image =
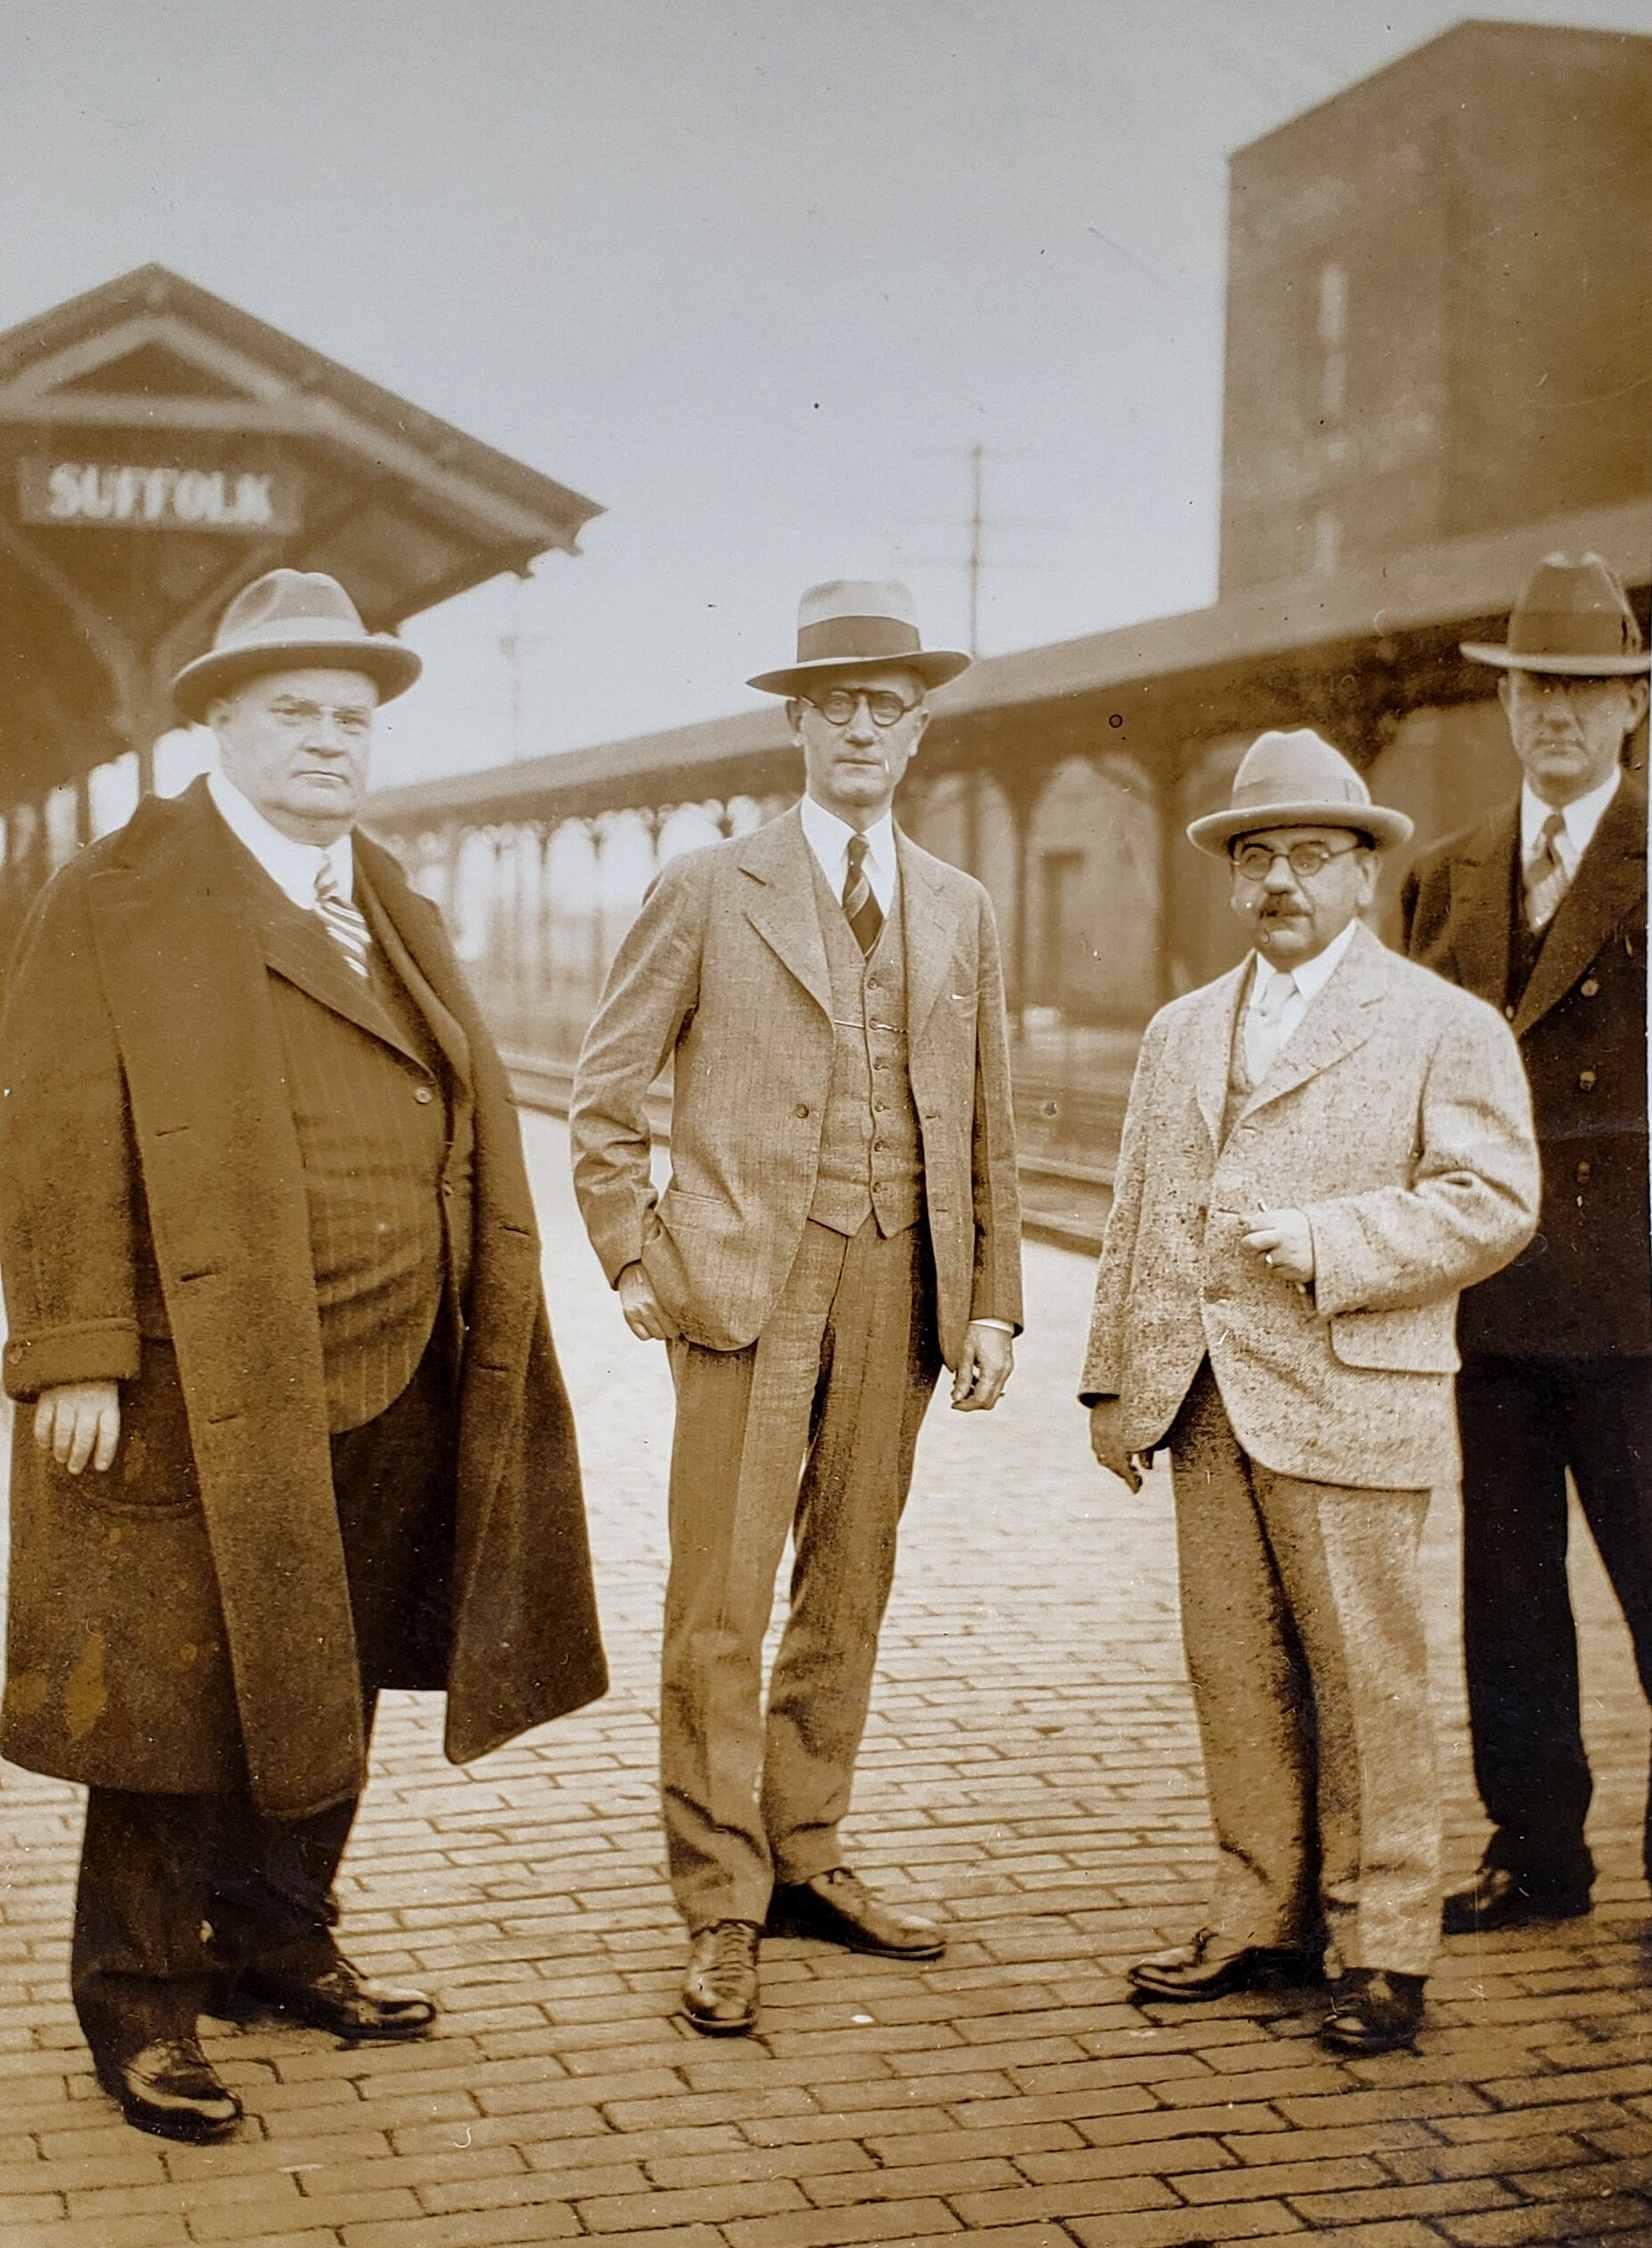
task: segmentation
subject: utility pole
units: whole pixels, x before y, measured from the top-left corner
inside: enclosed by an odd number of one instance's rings
[[[971,657],[980,656],[982,605],[987,562],[987,514],[985,502],[985,466],[988,446],[978,439],[968,445],[969,509],[966,526],[967,546],[962,566],[966,581],[967,625],[965,643]],[[999,517],[991,525],[995,533],[1008,529],[1045,529],[1052,526],[1040,519]],[[959,568],[955,556],[910,555],[905,558],[921,566]],[[1036,457],[1026,448],[992,447],[995,459]],[[1046,566],[1034,563],[1005,562],[995,557],[995,567],[1007,567],[1018,573]],[[938,450],[957,456],[953,448],[934,448]],[[929,518],[926,527],[946,527]]]
[[[979,654],[979,610],[981,579],[984,564],[984,445],[979,439],[970,448],[971,503],[968,563],[968,635],[967,652],[972,657]]]

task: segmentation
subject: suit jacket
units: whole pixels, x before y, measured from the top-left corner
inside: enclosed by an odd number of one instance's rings
[[[199,784],[180,800],[145,799],[127,828],[81,852],[41,894],[14,963],[0,1036],[0,1255],[10,1326],[5,1388],[23,1404],[58,1384],[113,1378],[122,1384],[123,1436],[112,1470],[71,1477],[33,1444],[30,1412],[16,1417],[9,1659],[0,1748],[16,1762],[77,1781],[147,1791],[206,1792],[247,1779],[263,1809],[295,1816],[359,1791],[366,1757],[352,1623],[333,1491],[323,1363],[305,1189],[272,1000],[272,970],[380,1037],[383,1009],[326,950],[287,944],[245,910],[244,856]],[[390,855],[360,839],[359,864],[388,949],[435,1002],[428,1021],[454,1074],[455,1140],[473,1147],[473,1247],[458,1408],[455,1604],[448,1665],[447,1751],[461,1761],[597,1695],[604,1684],[573,1430],[545,1318],[535,1222],[508,1087],[434,907],[412,891]]]
[[[814,1191],[832,1057],[830,980],[805,837],[796,808],[748,836],[674,859],[661,871],[618,954],[580,1059],[570,1110],[576,1191],[590,1236],[611,1282],[639,1259],[688,1339],[714,1350],[743,1349],[759,1335],[796,1257]],[[972,1317],[1020,1323],[1018,1195],[1002,978],[992,906],[981,884],[896,834],[906,959],[908,1063],[922,1140],[925,1205],[936,1273],[940,1349],[954,1365]],[[646,1094],[666,1061],[674,1062],[671,1179],[662,1197],[651,1184]]]
[[[1163,1438],[1207,1354],[1241,1445],[1266,1467],[1305,1479],[1368,1487],[1419,1489],[1457,1472],[1453,1320],[1458,1290],[1498,1269],[1532,1235],[1540,1181],[1529,1100],[1512,1034],[1493,1009],[1391,953],[1363,928],[1220,1144],[1235,1016],[1249,963],[1164,1008],[1148,1027],[1130,1095],[1080,1393],[1121,1397],[1128,1448],[1148,1451]],[[1283,1282],[1240,1244],[1262,1207],[1300,1208],[1311,1226],[1317,1277],[1308,1293]]]
[[[1441,973],[1507,1011],[1531,1082],[1545,1183],[1538,1238],[1514,1265],[1464,1295],[1458,1336],[1465,1353],[1583,1359],[1652,1353],[1652,1257],[1649,1252],[1647,1072],[1647,796],[1643,781],[1626,773],[1549,929],[1524,994],[1510,1007],[1507,994],[1511,930],[1518,905],[1519,800],[1425,855],[1406,880],[1401,902],[1406,950]]]

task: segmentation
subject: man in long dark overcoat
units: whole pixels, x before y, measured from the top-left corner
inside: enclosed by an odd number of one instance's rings
[[[436,911],[356,826],[376,705],[412,682],[418,659],[391,637],[368,633],[335,580],[283,569],[247,588],[174,690],[180,711],[218,733],[222,769],[175,800],[145,798],[127,827],[81,852],[44,891],[19,946],[0,1030],[0,1252],[9,1323],[4,1384],[19,1403],[12,1464],[13,1567],[1,1750],[18,1764],[89,1787],[71,1964],[75,2001],[101,2079],[139,2128],[195,2140],[224,2135],[241,2113],[197,2043],[198,2016],[268,2008],[350,2038],[420,2035],[435,2011],[423,1994],[374,1988],[335,1947],[333,1882],[363,1784],[375,1699],[383,1688],[447,1689],[446,1753],[463,1763],[604,1690],[574,1431],[545,1318],[535,1219],[508,1086]]]
[[[1598,556],[1551,556],[1535,571],[1511,615],[1506,644],[1465,643],[1466,655],[1500,668],[1499,693],[1524,778],[1518,797],[1421,859],[1403,891],[1406,944],[1413,956],[1500,1007],[1512,1025],[1531,1083],[1544,1176],[1538,1237],[1517,1260],[1462,1296],[1458,1401],[1463,1454],[1465,1659],[1476,1779],[1493,1828],[1481,1867],[1444,1904],[1447,1933],[1470,1933],[1588,1911],[1595,1869],[1584,1832],[1592,1785],[1582,1735],[1576,1636],[1567,1583],[1568,1471],[1623,1612],[1644,1690],[1652,1698],[1652,1260],[1649,1257],[1647,1035],[1648,804],[1644,768],[1626,754],[1646,714],[1648,650],[1620,583]],[[1652,1800],[1642,1851],[1652,1879]]]

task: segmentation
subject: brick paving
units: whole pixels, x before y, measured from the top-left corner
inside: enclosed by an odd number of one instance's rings
[[[1007,1404],[990,1418],[933,1413],[926,1430],[851,1831],[854,1860],[891,1890],[934,1904],[951,1925],[945,1963],[908,1968],[787,1940],[764,1946],[763,2036],[731,2045],[700,2040],[672,2016],[682,1946],[661,1872],[654,1801],[654,1683],[670,1409],[663,1353],[626,1335],[573,1216],[561,1125],[528,1118],[555,1322],[581,1420],[615,1687],[605,1703],[462,1773],[442,1764],[432,1701],[392,1698],[343,1886],[347,1946],[375,1971],[430,1984],[444,2004],[441,2035],[417,2046],[351,2052],[301,2031],[211,2029],[206,2042],[250,2112],[235,2143],[189,2151],[129,2131],[93,2082],[64,1989],[70,1887],[81,1811],[76,1790],[0,1767],[0,2248],[163,2248],[240,2241],[265,2248],[491,2248],[588,2237],[617,2248],[920,2248],[973,2233],[1001,2248],[1160,2248],[1327,2234],[1376,2248],[1652,2241],[1652,2047],[1641,1995],[1652,1969],[1634,1840],[1647,1733],[1626,1643],[1590,1553],[1577,1562],[1602,1877],[1590,1920],[1447,1950],[1419,2054],[1338,2063],[1279,2001],[1141,2012],[1126,2002],[1121,1969],[1195,1924],[1210,1864],[1200,1772],[1175,1623],[1173,1542],[1163,1475],[1134,1500],[1092,1469],[1072,1393],[1089,1282],[1086,1260],[1052,1247],[1028,1250],[1033,1325]],[[1438,1689],[1448,1741],[1454,1866],[1471,1864],[1482,1837],[1464,1755],[1453,1626],[1452,1508],[1438,1504],[1429,1531]]]

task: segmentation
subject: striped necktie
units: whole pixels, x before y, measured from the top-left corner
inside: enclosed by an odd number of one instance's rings
[[[1527,925],[1534,934],[1544,930],[1555,914],[1569,886],[1570,878],[1557,847],[1565,829],[1564,814],[1557,811],[1551,811],[1540,831],[1537,845],[1524,867],[1524,881]]]
[[[863,952],[868,955],[876,944],[883,924],[883,912],[871,888],[866,870],[868,845],[864,835],[855,832],[847,844],[847,866],[842,900],[843,909]]]
[[[369,959],[372,939],[367,921],[352,900],[339,887],[330,861],[324,860],[318,872],[316,883],[317,906],[323,922],[351,968],[364,981],[369,979]]]

